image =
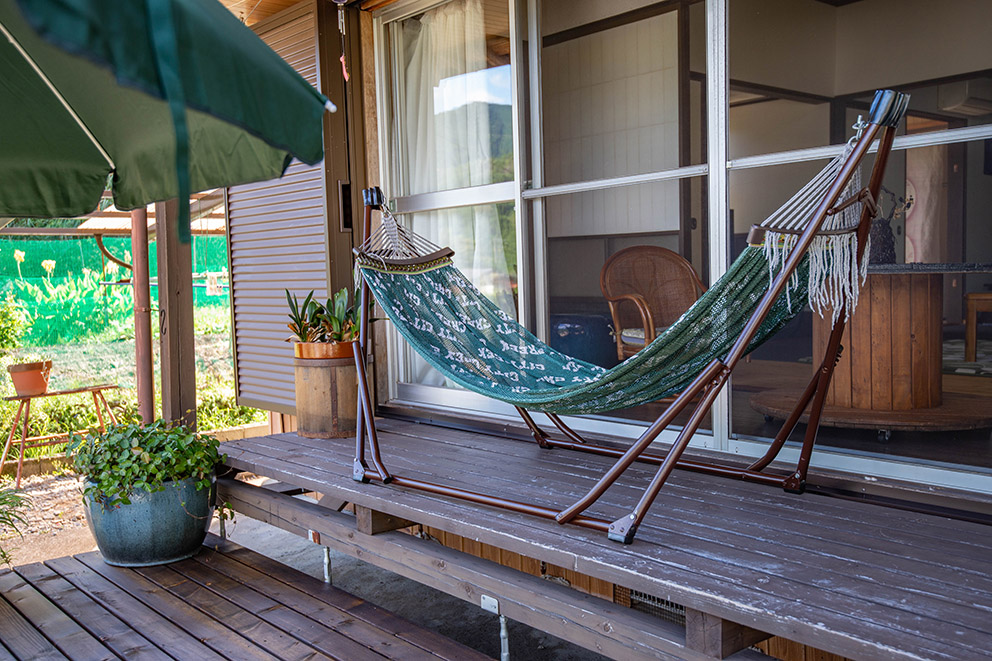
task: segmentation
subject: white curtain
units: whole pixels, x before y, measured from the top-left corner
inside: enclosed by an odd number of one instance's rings
[[[453,0],[418,17],[404,21],[399,31],[404,61],[400,111],[401,115],[406,195],[485,185],[492,182],[489,106],[480,95],[480,77],[470,75],[487,69],[487,49],[481,0]],[[509,313],[514,314],[513,301],[502,238],[495,207],[487,205],[420,214],[414,217],[414,230],[438,244],[452,247],[456,253],[456,263],[483,292]]]
[[[489,106],[485,92],[485,72],[488,66],[486,36],[481,0],[455,0],[402,22],[393,29],[397,55],[402,59],[398,93],[399,137],[397,150],[406,195],[464,188],[492,183]],[[495,206],[485,205],[415,214],[412,223],[414,231],[441,246],[450,246],[455,252],[455,264],[488,297],[509,314],[516,315],[501,231]],[[441,375],[432,376],[419,359],[412,361],[413,381],[441,384]]]

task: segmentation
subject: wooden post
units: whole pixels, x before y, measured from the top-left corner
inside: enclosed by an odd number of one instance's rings
[[[182,243],[178,236],[178,200],[156,203],[156,237],[157,241],[159,305],[161,317],[161,360],[162,418],[168,421],[181,421],[194,429],[196,424],[196,406],[191,245]]]
[[[132,284],[134,304],[136,380],[138,411],[144,424],[150,424],[154,419],[154,398],[151,311],[149,279],[147,209],[143,208],[131,211],[132,237]]]
[[[770,637],[767,633],[723,619],[717,616],[686,607],[686,647],[718,659],[722,659]]]
[[[415,522],[388,514],[363,506],[355,504],[356,528],[361,532],[368,535],[373,535],[381,533],[404,528],[415,525]]]

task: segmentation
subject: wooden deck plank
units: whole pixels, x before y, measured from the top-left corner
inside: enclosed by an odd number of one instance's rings
[[[853,502],[844,511],[846,519],[838,520],[832,499],[813,496],[797,496],[772,489],[678,471],[663,491],[657,508],[660,512],[670,502],[681,497],[697,502],[702,509],[722,510],[729,507],[735,511],[733,522],[788,533],[798,524],[813,521],[823,530],[823,539],[831,544],[836,543],[839,535],[850,541],[851,545],[863,547],[865,537],[882,537],[885,547],[896,552],[892,557],[902,557],[906,545],[942,563],[951,555],[960,555],[973,575],[985,577],[992,571],[992,560],[989,553],[989,527],[978,524],[935,517],[898,517],[899,511]],[[535,450],[523,457],[490,453],[488,457],[467,454],[472,440],[458,450],[457,459],[467,470],[479,471],[470,467],[498,459],[508,475],[531,467],[532,472],[558,471],[562,479],[590,483],[602,473],[600,467],[583,463],[583,453],[561,450],[547,451]],[[630,477],[613,488],[626,489],[624,485],[650,479],[650,467],[642,465],[631,467]],[[417,449],[406,439],[403,452],[387,459],[400,461]],[[934,523],[940,524],[936,532],[925,534],[915,532]],[[897,519],[898,525],[893,528],[890,519]],[[437,454],[437,447],[432,445],[430,452]],[[562,501],[569,500],[562,494],[557,497]],[[490,482],[495,476],[485,476]]]
[[[159,647],[173,657],[219,661],[225,658],[175,624],[165,619],[158,613],[75,558],[67,557],[45,561],[45,565],[51,568],[78,589],[122,620],[128,623]]]
[[[832,565],[837,556],[830,548],[840,545],[845,551],[844,562],[852,562],[907,581],[907,589],[920,590],[925,594],[928,589],[940,589],[953,582],[964,593],[959,600],[970,605],[974,599],[992,601],[992,578],[984,569],[992,570],[992,565],[979,561],[962,573],[959,567],[947,567],[947,554],[935,551],[923,553],[925,560],[904,557],[905,540],[889,540],[866,549],[865,535],[889,537],[886,533],[877,529],[862,530],[828,529],[817,519],[812,520],[808,511],[783,518],[772,504],[742,503],[741,499],[687,487],[676,480],[670,485],[663,511],[687,526],[700,528],[699,533],[703,538],[713,538],[713,532],[734,536],[734,548],[753,548],[759,551],[781,546],[796,549],[797,553],[821,558],[825,568],[832,566],[845,573],[849,567]],[[569,477],[586,480],[594,476],[566,462],[579,453],[556,451],[558,459],[535,466],[535,470],[549,470],[556,466]],[[989,534],[986,527],[964,522],[955,533],[973,538],[975,532]],[[518,465],[513,457],[502,457],[500,464],[510,475]],[[467,470],[475,462],[486,463],[484,458],[468,456],[464,452],[460,454]],[[407,444],[403,454],[416,451],[416,447]],[[987,556],[989,546],[981,548]]]
[[[0,575],[0,591],[10,604],[36,629],[50,641],[69,659],[84,661],[92,661],[116,659],[116,655],[97,639],[62,611],[45,596],[15,572],[6,572]]]
[[[257,659],[261,661],[277,661],[276,657],[219,622],[204,617],[194,608],[130,569],[106,565],[97,551],[75,556],[78,561],[154,611],[167,621],[175,624],[219,654],[233,660]]]
[[[0,571],[0,659],[77,659],[88,661],[117,658],[162,661],[166,659],[311,661],[317,659],[337,659],[341,661],[424,660],[472,661],[488,657],[311,577],[212,536],[207,540],[214,547],[202,550],[199,558],[154,567],[124,568],[107,565],[96,551]]]
[[[216,581],[213,586],[227,594],[240,591],[234,583],[240,584],[262,594],[273,601],[290,606],[318,622],[359,642],[390,658],[428,659],[437,657],[436,647],[449,647],[460,659],[485,658],[474,651],[440,635],[425,637],[431,644],[425,648],[405,639],[393,628],[399,625],[406,629],[417,629],[423,634],[430,633],[394,615],[378,608],[367,609],[364,617],[359,615],[359,609],[367,604],[362,599],[271,561],[229,543],[222,554],[201,554],[189,562],[195,561],[226,577],[227,582]],[[301,589],[305,584],[310,590]]]
[[[16,567],[17,573],[43,593],[62,610],[84,627],[118,655],[131,661],[165,661],[171,658],[148,640],[106,609],[98,602],[90,598],[52,570],[40,563]]]
[[[770,509],[747,521],[751,507],[739,505],[735,498],[725,503],[703,502],[705,494],[674,486],[665,503],[664,513],[671,514],[680,526],[689,528],[688,532],[707,542],[719,533],[731,536],[733,549],[749,549],[761,554],[783,546],[795,548],[800,553],[820,558],[824,569],[831,569],[845,575],[849,573],[849,562],[856,561],[884,574],[899,575],[907,584],[906,589],[922,595],[941,590],[947,581],[957,583],[965,595],[954,594],[962,603],[969,604],[975,599],[992,600],[992,582],[982,570],[982,562],[969,574],[962,575],[959,569],[946,567],[946,555],[933,553],[930,564],[905,559],[898,555],[906,547],[900,543],[888,545],[890,553],[884,561],[877,560],[878,549],[865,549],[863,533],[846,533],[847,550],[852,552],[840,559],[832,549],[837,543],[836,532],[824,536],[815,534],[822,526],[807,522],[809,516],[790,521],[780,528],[769,527],[767,522],[776,521]],[[459,456],[462,471],[471,471],[473,465],[488,465],[488,460],[463,452]],[[455,484],[449,475],[423,475],[429,479],[435,479],[459,486],[469,486],[476,481],[475,477],[464,477],[461,484]],[[661,531],[667,538],[672,532],[668,526],[669,516],[649,519],[649,524],[656,520],[662,523]],[[504,457],[499,464],[511,475],[515,469],[513,457]],[[404,463],[417,448],[408,443],[399,463]],[[795,528],[804,526],[815,535],[806,541]],[[723,512],[728,505],[738,510],[731,520]],[[631,497],[638,495],[637,491],[621,485],[613,489],[618,491],[627,490]],[[692,494],[695,500],[684,504],[679,495]],[[500,485],[510,491],[513,487],[512,480],[503,480]],[[568,475],[585,478],[590,476],[570,471]],[[936,576],[919,573],[929,567]],[[310,462],[320,459],[310,455],[304,460]],[[908,566],[893,569],[891,564]],[[563,462],[555,463],[564,471]],[[578,496],[577,492],[572,492],[568,497]],[[721,514],[711,514],[718,508]],[[572,456],[579,453],[565,452]]]
[[[974,597],[979,607],[988,593],[988,580],[981,574],[988,558],[988,527],[956,521],[950,522],[924,516],[876,508],[862,504],[838,503],[817,497],[814,508],[807,504],[807,499],[790,499],[767,488],[719,479],[719,486],[727,485],[732,493],[721,496],[723,503],[735,503],[741,493],[747,495],[753,500],[730,511],[739,516],[755,505],[765,510],[751,516],[760,533],[754,541],[733,527],[719,530],[724,539],[722,543],[713,541],[705,527],[719,522],[718,511],[713,504],[700,499],[708,476],[693,476],[685,480],[677,480],[668,496],[668,486],[663,492],[671,512],[679,515],[674,522],[654,516],[636,544],[622,552],[627,555],[626,562],[618,549],[611,549],[591,533],[568,527],[551,532],[545,522],[504,512],[493,514],[491,509],[483,508],[500,530],[490,531],[491,539],[485,539],[484,528],[462,521],[451,522],[451,516],[471,517],[472,508],[443,502],[441,498],[420,494],[415,498],[393,487],[349,484],[343,476],[350,475],[350,457],[347,448],[338,449],[325,441],[322,448],[289,447],[299,439],[292,434],[265,439],[275,457],[263,455],[265,445],[243,446],[242,461],[255,463],[256,472],[266,474],[264,467],[315,484],[330,482],[351,500],[361,500],[368,506],[388,504],[390,513],[433,525],[504,547],[510,552],[534,554],[536,549],[548,562],[590,573],[598,578],[663,596],[667,584],[676,596],[671,599],[684,603],[700,596],[679,596],[687,590],[671,577],[680,576],[692,586],[726,597],[728,588],[719,584],[737,580],[752,581],[761,578],[761,570],[768,572],[768,562],[789,554],[771,546],[777,544],[823,559],[839,551],[837,558],[831,559],[824,575],[811,576],[799,575],[802,564],[786,559],[785,568],[794,574],[783,577],[765,573],[764,578],[774,578],[778,583],[756,583],[762,587],[749,597],[759,609],[764,607],[763,601],[793,595],[794,608],[809,610],[811,597],[801,595],[800,590],[817,593],[824,611],[800,619],[809,627],[815,627],[817,617],[826,614],[832,621],[828,627],[846,620],[848,628],[853,626],[850,613],[862,613],[871,622],[877,619],[875,633],[884,638],[886,628],[891,640],[898,640],[900,636],[921,637],[922,649],[927,650],[935,657],[968,654],[988,649],[968,643],[959,646],[953,641],[928,641],[922,632],[934,630],[938,619],[905,608],[900,599],[907,596],[909,604],[919,600],[945,613],[950,609],[949,619],[960,619],[952,612],[956,608],[966,611],[966,598]],[[435,459],[445,444],[462,449],[457,459],[444,458],[454,466],[462,467],[469,463],[478,466],[504,465],[491,463],[502,452],[509,460],[559,466],[561,456],[566,456],[564,473],[577,472],[577,477],[589,478],[586,472],[598,467],[592,459],[572,459],[574,452],[532,452],[521,458],[522,443],[513,453],[497,447],[500,443],[513,442],[489,437],[479,440],[479,436],[392,421],[380,428],[386,443],[405,446],[402,452],[410,452],[413,437],[449,434],[445,440],[421,439],[432,446]],[[898,585],[900,581],[907,582],[915,573],[926,573],[928,561],[912,558],[894,568],[885,569],[887,556],[896,559],[906,555],[906,545],[914,549],[919,545],[924,552],[942,536],[945,557],[951,557],[941,576],[925,576],[907,587]],[[863,586],[871,594],[876,592],[878,577],[846,576],[848,567],[839,558],[849,560],[852,568],[876,555],[880,558],[871,564],[872,569],[880,571],[889,591],[876,599],[890,602],[879,604],[858,594]],[[965,612],[963,618],[973,627],[962,632],[963,638],[988,640],[988,627],[975,616],[981,608]],[[746,543],[745,552],[750,553],[750,568],[720,566],[720,555],[725,563],[734,545]],[[954,578],[953,573],[960,569],[965,580],[958,580],[966,594],[960,597],[951,589],[939,591],[941,581]],[[812,527],[821,522],[829,523],[838,530],[846,530],[849,524],[855,529],[839,544],[830,529],[817,533]],[[776,539],[775,535],[804,520],[807,528],[794,540]],[[697,555],[682,555],[682,550],[666,548],[666,541],[674,538],[697,547]],[[724,615],[735,621],[760,628],[760,624],[752,622],[739,609],[729,608]],[[935,523],[938,530],[929,536],[911,528],[910,521],[920,524]],[[824,589],[815,583],[825,577],[847,581],[839,587],[832,585]],[[400,455],[389,455],[386,460],[398,466],[412,466]],[[471,448],[467,451],[459,434],[487,446]],[[784,616],[786,608],[769,603],[771,617]],[[620,489],[619,495],[609,494],[616,506],[631,495]],[[513,528],[516,537],[531,535],[532,543],[509,540],[508,535]],[[630,570],[633,562],[649,563],[650,570]],[[858,521],[863,511],[868,512],[879,523]],[[554,484],[556,499],[562,499],[561,485]],[[649,475],[652,469],[644,466],[637,477]],[[568,551],[549,548],[556,541]],[[970,558],[978,563],[977,570],[964,561]],[[874,533],[875,537],[867,537],[859,545],[857,537]],[[760,521],[770,513],[779,515],[766,522]],[[746,594],[740,594],[741,605],[748,603]],[[978,537],[961,533],[977,531],[981,533]],[[316,458],[323,462],[318,469],[314,467]],[[499,487],[509,487],[508,483],[496,481]],[[417,518],[418,510],[430,519]],[[775,501],[775,497],[788,503],[784,506]],[[938,567],[936,556],[929,561]],[[775,566],[774,572],[782,573],[782,568]],[[819,543],[826,544],[825,548],[817,550]],[[957,535],[948,535],[946,531],[957,531]],[[852,604],[859,605],[852,610],[847,607]],[[492,483],[491,471],[486,478]],[[576,551],[584,546],[586,553]],[[390,488],[394,493],[383,493]]]
[[[137,568],[136,572],[193,606],[210,618],[216,620],[284,661],[299,661],[305,659],[326,659],[331,658],[254,614],[251,610],[243,609],[169,567],[156,566],[145,568]],[[257,612],[262,612],[262,606]]]
[[[824,556],[817,564],[816,584],[809,580],[809,564],[769,552],[767,543],[764,550],[754,550],[761,542],[750,535],[733,533],[729,539],[704,525],[678,517],[674,520],[664,515],[650,520],[657,531],[665,537],[667,544],[680,546],[703,558],[731,558],[739,566],[769,575],[766,580],[782,580],[851,598],[848,605],[839,604],[836,611],[859,615],[853,609],[857,604],[862,606],[861,617],[883,617],[906,633],[914,635],[927,628],[927,621],[958,607],[953,620],[958,627],[968,627],[980,634],[987,625],[987,615],[971,607],[974,601],[952,601],[952,595],[946,599],[932,598],[926,591],[897,587],[878,581],[876,575],[868,575],[860,569],[852,574],[850,561]],[[471,472],[478,458],[463,452],[452,463],[457,465],[441,476],[431,473],[419,475],[426,480],[439,479],[456,487],[470,489],[476,484],[479,476]],[[421,455],[416,456],[418,448],[408,443],[404,448],[403,463],[410,462],[435,469],[445,465],[436,452],[420,448]],[[499,492],[511,498],[524,495],[513,492],[515,481],[497,477]],[[500,477],[513,468],[503,461]],[[304,460],[311,463],[319,459],[314,455],[307,455]],[[695,529],[695,534],[686,534],[686,527]],[[639,495],[636,490],[630,490],[631,499]],[[881,607],[896,610],[878,612]],[[578,492],[571,492],[568,497],[577,497]],[[409,475],[409,470],[396,472]]]
[[[240,567],[252,577],[243,584],[218,569],[225,563],[222,554],[210,554],[200,562],[189,560],[178,563],[175,569],[190,579],[222,595],[240,608],[256,613],[262,618],[325,654],[344,661],[358,660],[379,661],[383,658],[424,658],[429,655],[410,645],[406,651],[398,645],[394,645],[390,635],[351,618],[344,612],[327,609],[320,613],[303,613],[285,605],[267,594],[257,582],[261,574],[247,567]],[[412,649],[420,653],[412,656],[403,655]],[[295,602],[298,609],[304,606],[303,602]]]
[[[52,661],[63,660],[67,658],[39,632],[0,594],[0,640],[15,659]],[[0,570],[4,576],[11,570]]]
[[[275,599],[284,600],[295,599],[297,593],[302,593],[320,602],[345,611],[357,618],[390,632],[397,637],[449,661],[470,661],[474,659],[489,659],[486,656],[447,637],[417,625],[358,597],[301,572],[286,572],[287,567],[277,561],[230,542],[225,542],[212,535],[208,535],[206,546],[222,546],[224,559],[238,560],[242,567],[231,566],[231,571],[240,576],[247,569],[255,570],[265,577],[282,585],[266,582],[265,593]],[[312,608],[319,609],[319,604],[312,604]],[[206,560],[206,556],[200,556],[201,560]]]
[[[747,513],[755,504],[771,505],[776,511],[795,512],[797,517],[821,516],[826,524],[873,525],[897,535],[908,535],[901,540],[916,546],[930,537],[914,532],[923,523],[927,531],[932,531],[932,541],[945,551],[948,543],[968,548],[979,546],[983,554],[986,546],[973,544],[969,534],[962,539],[947,539],[944,530],[960,535],[962,527],[973,526],[973,530],[983,529],[981,525],[904,510],[877,507],[866,503],[855,503],[817,496],[813,494],[798,496],[791,494],[786,495],[781,490],[684,471],[677,471],[671,485],[674,489],[683,485],[697,493],[704,492],[709,496],[721,497],[730,503],[747,498],[748,506],[738,508]],[[493,437],[422,425],[414,425],[383,419],[380,430],[401,437],[421,437],[459,449],[469,447],[485,449]],[[590,463],[590,455],[566,450],[542,450],[532,443],[524,442],[509,455],[504,451],[498,453],[500,457],[519,457],[529,461],[551,460],[553,466],[572,465],[587,459],[584,465],[598,472],[602,471],[602,459]],[[653,468],[644,464],[636,464],[631,467],[631,476],[636,475],[638,480],[653,474]],[[304,445],[306,439],[296,436]],[[976,553],[977,559],[988,560]],[[388,453],[388,446],[384,446],[384,453]],[[406,446],[401,442],[399,450]]]

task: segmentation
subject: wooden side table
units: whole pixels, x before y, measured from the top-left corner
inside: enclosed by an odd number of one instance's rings
[[[32,399],[83,393],[91,393],[98,420],[98,426],[101,433],[105,428],[104,411],[112,423],[116,424],[117,420],[103,395],[103,390],[116,389],[118,385],[102,384],[66,390],[47,391],[43,394],[6,397],[4,401],[19,401],[19,406],[0,459],[0,473],[3,468],[10,450],[13,444],[20,444],[15,488],[20,489],[24,457],[26,448],[43,447],[63,443],[72,433],[85,433],[86,430],[32,437],[27,436]],[[20,439],[14,438],[19,422],[23,419]]]
[[[992,312],[992,292],[974,292],[965,295],[966,303],[966,323],[965,346],[965,361],[970,362],[976,362],[977,346],[977,312]]]

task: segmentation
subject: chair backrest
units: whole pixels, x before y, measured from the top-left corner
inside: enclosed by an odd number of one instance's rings
[[[611,298],[626,294],[638,294],[646,300],[656,327],[661,328],[671,325],[694,303],[705,288],[690,263],[677,253],[663,247],[643,245],[627,248],[617,252],[608,259],[601,270],[600,283],[604,296]],[[641,327],[643,323],[634,305],[621,305],[618,310],[620,317],[619,322],[623,328]]]

